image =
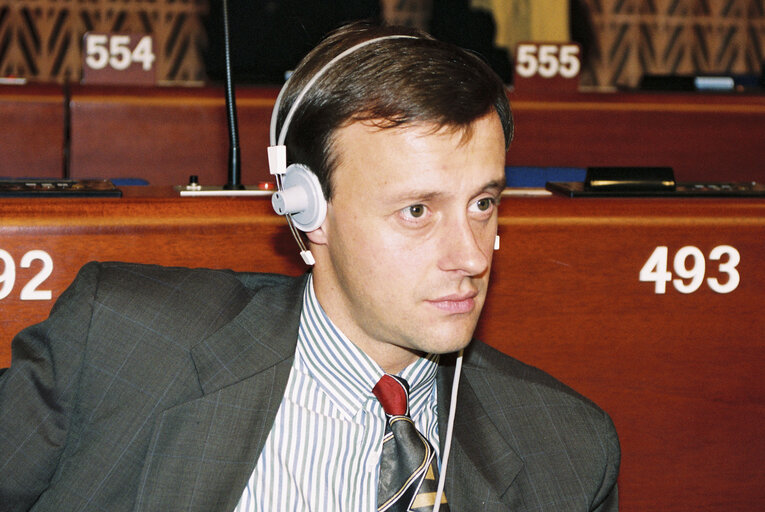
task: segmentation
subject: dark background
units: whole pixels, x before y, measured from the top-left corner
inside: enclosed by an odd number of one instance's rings
[[[285,72],[294,68],[302,57],[330,31],[350,21],[365,20],[375,23],[381,23],[381,11],[379,0],[327,0],[307,2],[303,0],[229,0],[229,14],[232,72],[234,81],[241,84],[279,84],[283,82]],[[434,0],[429,32],[438,39],[450,42],[479,53],[507,84],[511,79],[511,66],[507,51],[493,45],[495,25],[491,14],[486,11],[471,9],[467,0]],[[208,49],[204,56],[207,75],[212,81],[222,81],[224,76],[224,54],[222,2],[211,2],[209,14],[204,21],[209,40]]]

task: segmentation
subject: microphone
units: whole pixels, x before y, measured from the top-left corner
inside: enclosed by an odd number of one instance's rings
[[[245,188],[241,183],[241,164],[237,116],[231,66],[228,0],[223,0],[222,4],[223,14],[224,49],[225,63],[225,95],[230,147],[229,146],[228,173],[228,182],[224,187],[225,190],[240,190]]]
[[[235,95],[232,76],[228,0],[223,0],[221,4],[223,19],[225,78],[225,101],[229,139],[228,170],[228,182],[223,186],[204,186],[200,185],[196,176],[191,176],[188,185],[176,187],[182,197],[215,196],[260,196],[273,194],[271,188],[246,187],[241,184],[241,152],[239,142],[238,124]]]

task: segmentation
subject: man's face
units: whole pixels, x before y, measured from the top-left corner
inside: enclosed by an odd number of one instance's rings
[[[386,371],[397,373],[423,353],[448,353],[464,348],[470,341],[485,299],[497,222],[497,204],[504,182],[505,147],[503,133],[498,116],[494,112],[472,123],[468,138],[463,131],[437,130],[429,125],[412,125],[396,128],[380,129],[361,121],[337,130],[333,150],[338,158],[333,177],[333,195],[323,227],[309,234],[316,263],[313,273],[317,296],[328,315],[344,333]]]

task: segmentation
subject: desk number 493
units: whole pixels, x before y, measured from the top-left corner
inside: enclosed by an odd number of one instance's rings
[[[667,270],[668,266],[669,252],[667,246],[658,246],[653,252],[640,270],[639,277],[640,282],[654,282],[655,294],[665,294],[667,282],[671,282],[677,291],[688,295],[698,290],[705,281],[706,263],[704,255],[700,249],[694,246],[684,246],[676,252],[673,261],[673,270],[678,277],[673,279],[672,273]],[[727,279],[720,280],[716,277],[706,277],[706,284],[715,292],[722,294],[730,293],[738,287],[740,280],[740,276],[736,268],[740,261],[739,251],[730,245],[720,245],[711,250],[708,257],[710,261],[719,262],[717,266],[719,273],[727,275]]]

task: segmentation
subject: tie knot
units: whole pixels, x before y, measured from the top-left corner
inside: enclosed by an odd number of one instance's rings
[[[408,415],[408,384],[404,379],[385,373],[374,387],[372,391],[382,406],[386,414],[390,416],[395,416]]]

